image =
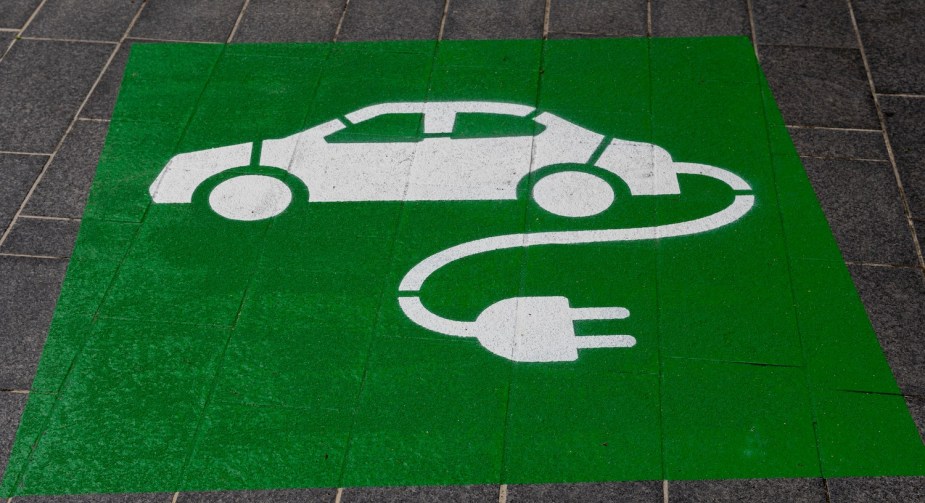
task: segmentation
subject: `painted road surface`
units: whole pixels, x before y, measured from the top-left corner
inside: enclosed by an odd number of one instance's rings
[[[135,44],[65,284],[3,485],[3,496],[26,494],[362,486],[925,474],[925,451],[746,38],[361,43],[277,45]]]

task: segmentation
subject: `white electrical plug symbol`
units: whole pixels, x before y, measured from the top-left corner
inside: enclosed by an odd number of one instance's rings
[[[541,297],[519,297],[504,299],[489,306],[472,323],[449,320],[434,315],[421,305],[419,297],[400,297],[399,301],[402,308],[412,321],[431,330],[448,335],[477,338],[481,345],[496,355],[518,362],[539,362],[572,361],[578,359],[578,349],[591,348],[623,348],[635,346],[635,337],[624,335],[576,336],[573,321],[590,320],[623,319],[629,317],[629,311],[622,307],[599,308],[572,308],[567,297],[555,296]]]

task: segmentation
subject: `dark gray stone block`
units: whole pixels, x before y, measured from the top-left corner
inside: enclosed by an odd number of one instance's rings
[[[232,42],[297,42],[328,41],[332,40],[345,5],[345,0],[320,0],[309,2],[302,0],[251,0]]]
[[[647,9],[646,0],[552,0],[550,5],[549,38],[596,37],[646,36],[647,31]]]
[[[15,38],[15,32],[0,32],[0,55],[4,54],[8,48],[10,44]]]
[[[167,40],[225,42],[231,33],[243,6],[244,0],[149,0],[131,32],[131,36],[136,37]]]
[[[441,486],[366,488],[344,488],[341,503],[378,503],[393,502],[422,503],[493,503],[498,501],[499,495],[499,486],[481,485],[477,486]]]
[[[55,148],[115,47],[107,44],[28,40],[20,40],[12,47],[0,66],[0,150],[24,152],[50,153]]]
[[[351,0],[344,19],[338,39],[343,41],[354,40],[393,40],[416,39],[436,39],[444,9],[444,0]]]
[[[905,400],[918,430],[920,437],[925,437],[925,397],[921,396],[906,396]]]
[[[850,271],[862,300],[898,383],[904,394],[925,395],[925,347],[922,343],[922,322],[925,318],[925,279],[921,270],[909,268],[899,268],[864,266],[851,266]]]
[[[49,326],[67,264],[65,259],[41,259],[20,257],[0,256],[0,305],[0,312],[5,313],[0,318],[0,347],[5,348],[0,353],[0,389],[29,389]]]
[[[13,393],[6,391],[0,391],[0,479],[3,476],[12,447],[15,436],[28,395],[21,393]]]
[[[800,156],[836,159],[860,159],[889,160],[882,133],[878,131],[866,131],[838,130],[811,128],[789,128],[789,133]]]
[[[871,68],[877,92],[886,93],[910,93],[925,94],[925,25],[922,21],[925,17],[925,2],[918,0],[852,0],[860,33]]]
[[[925,163],[925,142],[922,135],[922,124],[925,124],[925,98],[907,98],[887,96],[880,96],[881,108],[884,114],[891,144],[906,197],[913,217],[925,219],[925,170],[921,168]]]
[[[725,0],[715,1],[693,0],[664,0],[653,2],[653,35],[663,37],[682,37],[736,35],[751,35],[751,30],[748,17],[746,0]]]
[[[859,50],[826,48],[763,46],[759,48],[762,66],[787,124],[818,126],[873,129],[879,128],[879,123]]]
[[[25,218],[20,217],[14,224],[6,240],[0,248],[0,252],[16,254],[63,257],[69,257],[74,246],[80,222],[71,220],[54,220]]]
[[[0,55],[4,54],[15,37],[15,32],[0,32]]]
[[[847,3],[828,0],[779,0],[775,1],[753,1],[756,37],[759,44],[853,48],[857,48],[857,38],[851,23],[849,7]]]
[[[583,503],[608,503],[612,502],[631,503],[659,503],[663,501],[662,482],[658,481],[648,482],[592,483],[568,484],[508,485],[507,503],[564,503],[568,502]]]
[[[917,261],[909,228],[891,166],[886,162],[878,162],[805,158],[804,164],[815,191],[844,257],[847,261],[887,264],[914,265]]]
[[[913,224],[915,228],[920,250],[925,251],[925,219],[914,219]]]
[[[925,501],[925,477],[877,477],[875,478],[851,478],[827,479],[831,503],[908,503]]]
[[[61,148],[52,161],[26,205],[24,213],[28,215],[49,216],[71,218],[80,218],[82,213],[105,139],[108,123],[92,121],[78,121],[65,139]]]
[[[10,154],[0,154],[0,234],[5,232],[39,174],[48,158],[47,156],[18,155]]]
[[[515,3],[507,2],[503,0],[455,0],[450,3],[444,30],[444,39],[503,39],[538,38],[542,36],[545,12],[545,0],[525,0]]]
[[[140,41],[132,39],[125,39],[121,45],[117,53],[110,63],[102,77],[81,112],[81,117],[97,119],[108,119],[112,116],[116,101],[132,46],[137,43],[158,43],[150,41]]]
[[[336,496],[336,489],[305,489],[257,491],[228,491],[179,493],[176,503],[249,503],[253,502],[270,503],[333,503]]]
[[[687,481],[669,482],[669,502],[674,503],[725,503],[740,502],[744,503],[767,502],[812,503],[827,503],[825,487],[823,479],[742,479],[736,480]]]
[[[173,493],[139,493],[135,494],[97,494],[65,496],[32,496],[16,497],[12,499],[17,503],[170,503],[173,497]]]
[[[0,28],[14,28],[18,29],[22,27],[40,3],[40,0],[0,0]]]
[[[25,32],[26,36],[91,40],[106,40],[119,41],[141,5],[141,0],[96,0],[89,2],[82,0],[48,0]]]

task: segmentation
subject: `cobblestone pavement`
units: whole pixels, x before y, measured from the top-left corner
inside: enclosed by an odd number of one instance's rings
[[[925,262],[921,253],[925,240],[925,4],[915,0],[297,0],[0,0],[0,231],[0,469],[2,473],[37,364],[102,145],[130,46],[137,41],[188,41],[206,43],[328,41],[406,39],[535,38],[747,35],[751,38],[859,292],[921,434],[925,429]],[[122,502],[289,501],[637,501],[641,502],[756,501],[822,502],[925,501],[925,478],[880,478],[876,479],[791,479],[555,485],[403,488],[90,496],[71,498],[66,501]],[[64,501],[53,497],[16,497],[17,502]]]

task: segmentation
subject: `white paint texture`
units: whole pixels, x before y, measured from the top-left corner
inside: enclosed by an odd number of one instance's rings
[[[568,217],[584,217],[598,214],[610,207],[614,200],[614,192],[609,183],[597,176],[582,172],[572,171],[565,171],[552,174],[540,179],[533,187],[533,197],[538,205],[555,214]]]
[[[214,188],[209,197],[209,204],[215,212],[228,219],[246,221],[261,220],[275,216],[283,212],[291,202],[292,194],[288,186],[282,181],[272,177],[261,175],[242,175],[222,182]]]
[[[249,164],[252,146],[250,143],[246,143],[175,155],[168,163],[150,187],[149,192],[154,203],[190,203],[195,189],[208,178],[229,169]]]
[[[622,319],[629,316],[629,312],[622,308],[570,308],[567,297],[551,296],[547,297],[518,297],[501,300],[488,307],[472,322],[462,322],[445,319],[435,315],[425,308],[418,297],[399,297],[399,303],[403,310],[412,321],[430,330],[448,335],[463,337],[475,337],[489,351],[512,361],[527,362],[573,361],[578,359],[578,348],[601,348],[632,347],[637,343],[634,337],[626,335],[594,336],[575,336],[574,321],[584,319]]]

